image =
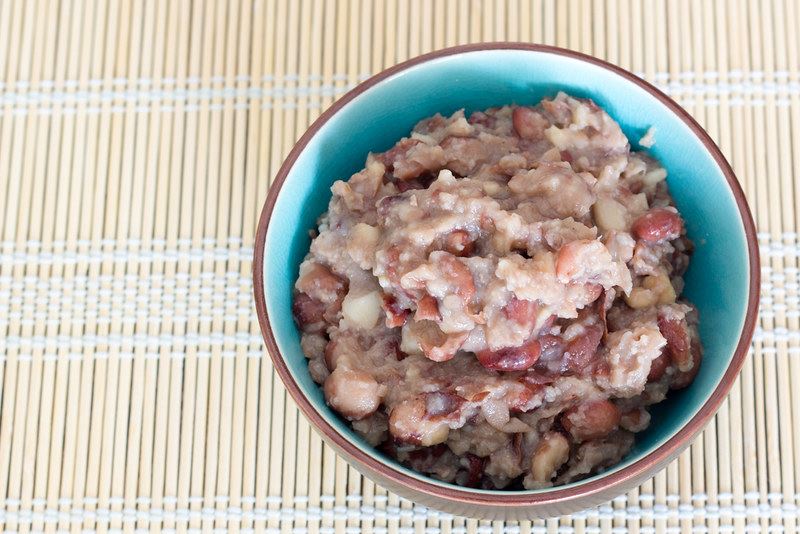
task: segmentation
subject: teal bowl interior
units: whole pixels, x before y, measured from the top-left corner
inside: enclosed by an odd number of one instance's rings
[[[309,247],[308,229],[314,228],[317,217],[325,211],[330,197],[329,187],[336,179],[345,179],[362,168],[368,153],[386,150],[398,139],[408,134],[416,122],[437,112],[447,115],[463,107],[468,112],[511,103],[534,104],[560,90],[592,99],[618,121],[634,145],[650,126],[656,127],[656,144],[649,151],[668,169],[668,183],[696,249],[686,279],[685,296],[698,306],[701,318],[700,330],[705,349],[705,359],[695,382],[688,389],[671,393],[666,401],[653,408],[651,428],[640,434],[630,455],[619,465],[605,472],[615,471],[646,456],[685,425],[711,395],[731,361],[745,322],[749,287],[748,250],[744,227],[732,192],[721,169],[698,136],[675,113],[645,89],[606,68],[574,58],[543,51],[496,49],[465,52],[436,58],[406,68],[368,88],[337,111],[312,136],[293,164],[279,193],[267,231],[263,267],[264,293],[270,324],[279,349],[293,377],[314,408],[342,435],[389,466],[411,476],[446,486],[407,469],[367,445],[325,403],[322,392],[309,375],[291,313],[292,289],[301,261]]]

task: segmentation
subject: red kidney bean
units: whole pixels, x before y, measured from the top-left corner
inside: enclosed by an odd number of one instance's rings
[[[519,379],[520,381],[536,393],[542,389],[542,387],[553,383],[560,375],[560,374],[540,369],[538,367],[531,369]]]
[[[486,460],[485,458],[481,458],[468,452],[465,457],[467,462],[467,479],[465,485],[468,487],[478,487],[482,479]]]
[[[649,426],[650,418],[649,413],[643,408],[636,408],[621,415],[620,426],[625,429],[632,432],[640,432]]]
[[[596,353],[603,336],[603,329],[596,325],[589,325],[585,327],[585,332],[571,340],[566,346],[564,354],[564,364],[565,370],[577,373],[585,370],[594,359]]]
[[[675,390],[684,388],[688,386],[693,382],[697,375],[701,365],[703,354],[701,345],[697,341],[692,340],[690,352],[692,361],[692,367],[687,371],[678,371],[674,377],[670,385],[671,389]]]
[[[558,317],[554,314],[552,314],[546,318],[543,323],[540,330],[544,332],[548,331],[552,328],[556,321]]]
[[[537,311],[539,307],[536,301],[525,300],[512,296],[511,298],[503,309],[504,315],[510,320],[522,325],[534,322],[536,318]]]
[[[619,426],[621,415],[619,410],[610,400],[599,400],[582,404],[565,411],[561,417],[561,423],[565,430],[571,434],[575,440],[579,442],[594,439],[598,439],[606,436]]]
[[[647,379],[648,382],[655,382],[661,379],[669,366],[669,357],[663,352],[658,357],[652,360]]]
[[[521,346],[502,348],[496,351],[488,349],[476,353],[479,362],[487,369],[501,371],[521,371],[526,370],[533,366],[539,358],[541,351],[541,346],[537,340],[531,340]]]
[[[582,271],[585,258],[588,249],[596,246],[592,240],[576,240],[564,244],[558,251],[556,259],[556,273],[559,279],[566,282],[578,276]]]
[[[653,243],[674,239],[680,236],[682,229],[682,222],[680,217],[675,211],[665,208],[654,208],[637,218],[634,222],[631,228],[632,234],[638,239],[646,242]]]
[[[336,367],[339,355],[338,352],[338,343],[336,340],[332,340],[327,343],[324,352],[324,359],[327,367],[329,371],[333,371]]]
[[[688,326],[685,320],[681,320],[669,319],[659,314],[658,321],[659,330],[666,340],[666,346],[663,351],[680,372],[685,372],[690,370],[692,366],[692,360],[690,352],[690,339],[688,330]]]
[[[525,106],[515,107],[512,113],[512,122],[515,132],[521,137],[525,139],[538,139],[543,137],[544,131],[548,124],[545,118],[533,109]]]
[[[540,361],[545,362],[557,361],[561,359],[566,349],[566,344],[561,337],[549,334],[539,336],[538,340],[542,349],[541,350]]]
[[[369,373],[338,367],[326,379],[323,386],[324,396],[329,405],[342,415],[351,420],[363,419],[377,410],[381,401],[379,384]]]
[[[433,418],[427,415],[427,401],[424,395],[420,395],[405,400],[393,408],[389,416],[389,430],[392,436],[398,441],[417,445],[428,446],[444,443],[447,439],[449,434],[449,426],[442,416]]]
[[[408,458],[410,465],[414,470],[423,472],[430,471],[441,456],[449,450],[445,444],[439,444],[433,446],[412,450],[408,452]],[[396,457],[396,454],[392,455]]]
[[[436,392],[428,392],[423,394],[425,401],[425,416],[431,419],[434,419],[453,414],[459,410],[466,400],[455,394],[443,391]]]
[[[552,120],[557,126],[562,127],[570,123],[572,118],[572,111],[568,103],[562,99],[555,99],[553,100],[544,100],[540,103],[543,109],[550,116]]]
[[[296,293],[292,307],[293,316],[297,324],[301,331],[310,333],[324,330],[324,315],[326,308],[325,304],[318,300],[314,299],[303,293]]]

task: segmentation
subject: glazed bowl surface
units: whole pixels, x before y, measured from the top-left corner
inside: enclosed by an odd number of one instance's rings
[[[686,112],[657,89],[632,74],[594,58],[558,48],[516,43],[495,43],[452,48],[422,56],[382,72],[355,88],[322,115],[293,148],[274,180],[263,209],[256,238],[253,276],[257,313],[266,344],[276,370],[299,407],[329,444],[359,471],[390,490],[427,506],[469,517],[500,519],[526,519],[571,513],[615,497],[649,478],[685,448],[709,421],[732,386],[747,352],[756,319],[759,287],[758,253],[754,225],[743,194],[731,169],[712,140]],[[418,121],[438,112],[447,115],[461,108],[469,112],[511,103],[532,105],[561,91],[592,99],[618,122],[634,146],[652,125],[657,143],[648,151],[667,169],[670,190],[696,247],[686,279],[685,297],[696,304],[700,314],[700,335],[706,349],[703,364],[694,383],[687,389],[670,393],[667,400],[653,407],[651,427],[636,436],[634,448],[620,464],[585,480],[554,488],[513,492],[464,488],[438,481],[408,469],[364,442],[325,402],[321,389],[311,378],[292,316],[292,288],[310,241],[308,233],[330,202],[330,184],[363,168],[367,153],[384,151],[409,132]]]

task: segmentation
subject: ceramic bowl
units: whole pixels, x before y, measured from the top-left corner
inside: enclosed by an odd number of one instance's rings
[[[255,245],[254,286],[258,317],[266,345],[278,373],[297,405],[330,445],[360,472],[392,491],[421,504],[452,513],[481,518],[519,519],[567,514],[608,500],[646,480],[687,447],[712,417],[730,389],[743,363],[755,325],[759,288],[759,260],[753,221],[742,191],[728,163],[708,135],[682,108],[654,87],[626,71],[589,56],[558,48],[514,43],[494,43],[451,48],[418,57],[376,75],[349,92],[317,120],[295,146],[275,177],[261,215]],[[649,150],[668,170],[668,183],[696,249],[686,279],[685,295],[699,308],[705,355],[698,377],[689,388],[675,392],[653,409],[651,428],[637,435],[635,447],[620,464],[585,480],[549,489],[521,491],[480,490],[453,486],[413,472],[365,443],[325,402],[320,388],[310,377],[292,317],[292,287],[309,246],[308,232],[327,207],[332,183],[362,169],[368,152],[382,152],[411,130],[416,122],[437,112],[447,115],[463,107],[468,112],[511,103],[534,104],[560,90],[592,99],[620,123],[628,138],[636,141],[653,125],[656,129],[656,144]]]

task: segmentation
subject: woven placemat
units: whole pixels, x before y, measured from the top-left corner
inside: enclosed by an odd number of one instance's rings
[[[800,3],[795,0],[573,0],[491,1],[357,0],[105,1],[0,0],[0,436],[0,522],[5,530],[253,529],[287,532],[497,533],[794,531],[797,522],[800,475],[800,352],[797,217],[800,210]],[[590,53],[636,72],[665,89],[706,127],[732,162],[752,205],[759,230],[764,284],[759,327],[742,375],[714,421],[685,454],[643,486],[599,508],[556,520],[514,523],[466,521],[412,504],[365,480],[322,443],[287,396],[265,355],[251,298],[251,255],[257,216],[270,181],[294,141],[323,109],[364,77],[420,53],[457,43],[512,40],[560,45]]]

